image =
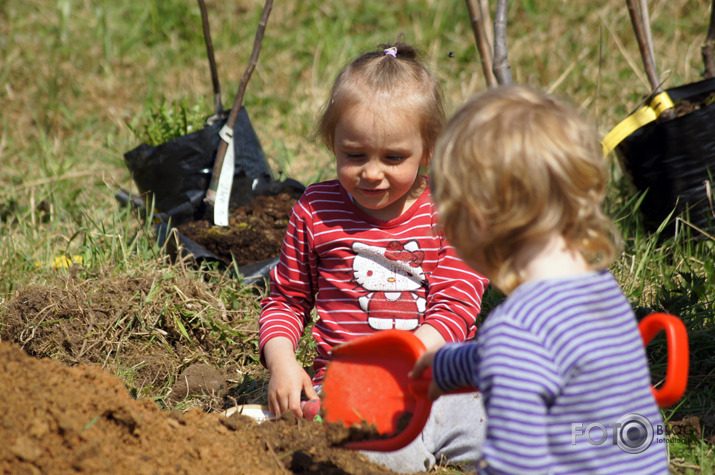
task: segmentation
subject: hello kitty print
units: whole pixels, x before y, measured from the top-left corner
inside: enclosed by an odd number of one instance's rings
[[[406,242],[392,241],[385,247],[375,246],[356,241],[352,247],[356,254],[352,266],[355,282],[368,293],[358,298],[359,305],[368,315],[368,325],[375,330],[399,329],[404,330],[414,330],[420,325],[426,306],[426,299],[414,292],[425,284],[425,275],[422,267],[424,253],[415,239]]]

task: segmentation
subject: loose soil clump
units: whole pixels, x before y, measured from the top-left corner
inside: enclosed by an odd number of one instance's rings
[[[684,99],[677,102],[674,106],[674,117],[680,117],[695,111],[710,106],[715,100],[715,92],[712,92],[702,97],[697,97],[690,100],[686,100]]]

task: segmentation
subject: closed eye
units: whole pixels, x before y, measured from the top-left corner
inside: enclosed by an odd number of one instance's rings
[[[391,155],[385,157],[385,161],[389,162],[390,163],[399,163],[405,160],[406,158],[405,156]]]

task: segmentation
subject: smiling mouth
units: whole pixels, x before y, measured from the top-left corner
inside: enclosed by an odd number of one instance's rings
[[[360,189],[361,193],[362,193],[366,195],[377,195],[382,194],[386,192],[386,190],[382,189]]]

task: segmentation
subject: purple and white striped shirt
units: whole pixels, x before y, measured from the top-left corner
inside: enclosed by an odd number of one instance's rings
[[[585,273],[575,277],[528,282],[520,286],[499,306],[493,310],[480,330],[476,343],[446,345],[436,354],[433,370],[435,382],[445,391],[467,385],[479,388],[483,394],[488,419],[486,440],[483,451],[484,473],[668,473],[667,454],[660,412],[652,395],[645,351],[633,311],[612,275],[608,271]]]

